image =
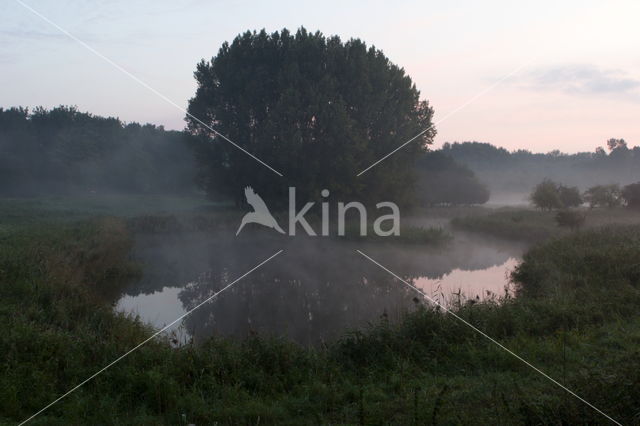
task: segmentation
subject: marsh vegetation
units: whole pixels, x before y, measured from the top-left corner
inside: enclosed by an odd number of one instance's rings
[[[347,253],[331,240],[329,246],[296,243],[289,248],[297,261],[266,270],[238,286],[235,293],[212,304],[184,325],[196,339],[187,338],[176,348],[176,333],[159,336],[70,398],[59,403],[36,421],[42,424],[80,422],[116,424],[245,423],[370,423],[383,419],[398,423],[498,423],[507,416],[512,422],[569,423],[601,422],[600,416],[462,324],[404,289],[402,284],[370,263],[347,260]],[[113,217],[110,203],[64,200],[4,202],[0,263],[2,296],[4,373],[1,380],[3,421],[23,419],[152,334],[154,321],[114,310],[114,302],[126,294],[152,294],[167,282],[191,283],[178,298],[191,306],[252,262],[261,245],[240,242],[236,249],[224,243],[224,235],[208,224],[235,216],[227,207],[178,199],[160,217],[152,212],[168,200],[138,202],[124,198],[114,205],[137,205],[128,216]],[[591,212],[590,226],[579,232],[563,231],[525,253],[528,242],[517,246],[486,237],[461,240],[459,255],[438,246],[366,246],[367,254],[384,259],[387,267],[417,284],[424,275],[425,261],[433,263],[432,276],[446,276],[451,269],[472,269],[502,262],[505,257],[525,255],[513,271],[514,291],[486,299],[451,299],[455,312],[593,403],[623,423],[633,423],[637,415],[638,385],[637,348],[640,341],[639,286],[640,227],[627,209],[605,213]],[[468,209],[471,218],[453,220],[458,226],[528,240],[529,232],[511,235],[515,222],[558,232],[552,213],[518,209],[488,210]],[[412,219],[414,223],[442,223],[442,214],[465,217],[462,209]],[[192,238],[199,225],[209,229],[207,237]],[[337,285],[321,289],[318,274]],[[365,293],[358,286],[364,276],[368,282]],[[470,240],[483,248],[475,255]],[[274,242],[264,235],[263,249]],[[196,277],[205,270],[204,282]],[[493,244],[496,255],[488,255]]]
[[[0,401],[0,424],[32,420],[31,424],[197,424],[602,424],[608,416],[623,424],[637,424],[640,419],[640,149],[615,138],[590,153],[510,151],[485,143],[463,142],[432,149],[434,110],[402,67],[392,63],[383,52],[357,39],[346,40],[301,28],[295,32],[244,32],[195,67],[196,93],[188,103],[187,127],[181,132],[89,114],[72,107],[0,109]],[[365,221],[323,228],[328,192],[336,203],[359,201],[364,209],[391,200],[403,209],[398,235],[362,234],[372,225]],[[287,194],[294,188],[301,204],[319,202],[320,210],[308,218],[318,235],[284,235],[250,220],[238,235],[239,224],[261,194],[271,221],[284,223]],[[414,142],[390,157],[385,155],[409,139]]]

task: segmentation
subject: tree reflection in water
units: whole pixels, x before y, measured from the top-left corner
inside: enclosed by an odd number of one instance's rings
[[[304,344],[315,344],[338,337],[346,331],[360,328],[383,317],[395,322],[403,313],[416,309],[415,292],[355,252],[360,249],[392,270],[417,284],[425,280],[442,278],[454,270],[482,270],[504,264],[508,259],[520,256],[523,248],[497,241],[480,240],[459,234],[449,247],[429,248],[380,244],[357,244],[323,238],[276,238],[260,235],[248,238],[214,237],[203,234],[141,237],[137,243],[135,256],[144,264],[144,277],[127,289],[128,303],[119,309],[137,309],[142,319],[153,322],[158,315],[151,306],[136,305],[136,300],[153,293],[155,298],[164,288],[167,296],[182,305],[181,312],[188,311],[280,249],[286,250],[280,256],[241,280],[218,297],[196,310],[183,321],[183,327],[197,341],[212,335],[231,336],[241,338],[254,334],[283,336]],[[165,290],[180,287],[179,292]]]

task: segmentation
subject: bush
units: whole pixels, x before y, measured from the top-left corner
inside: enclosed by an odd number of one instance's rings
[[[579,189],[576,187],[567,187],[559,184],[558,189],[559,197],[561,205],[565,208],[576,207],[580,206],[583,202]]]
[[[561,203],[558,190],[558,185],[550,180],[546,179],[536,186],[530,196],[531,202],[537,207],[543,210],[550,210],[561,207]]]
[[[489,199],[490,193],[487,187],[478,180],[474,172],[464,165],[458,163],[449,156],[439,152],[429,152],[417,160],[416,166],[418,179],[416,185],[417,189],[416,193],[417,203],[424,206],[443,205],[462,205],[485,204]]]
[[[627,185],[622,190],[622,197],[625,201],[627,206],[631,208],[640,209],[640,182],[635,183]]]
[[[589,188],[584,194],[585,201],[588,202],[591,208],[596,207],[604,207],[613,208],[621,205],[622,201],[622,195],[620,187],[617,183],[610,185],[599,185]]]
[[[584,202],[577,187],[568,187],[557,183],[548,179],[546,179],[536,186],[530,196],[530,199],[535,206],[543,210],[550,210],[563,208],[578,207]]]
[[[586,214],[573,210],[563,210],[556,213],[555,219],[558,225],[562,227],[567,227],[576,230],[583,226],[585,222],[586,218]]]

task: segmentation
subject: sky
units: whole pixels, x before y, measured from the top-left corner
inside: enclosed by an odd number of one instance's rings
[[[0,107],[72,105],[98,115],[115,116],[124,121],[150,122],[172,130],[184,128],[184,112],[158,96],[157,92],[184,109],[196,88],[193,72],[198,61],[214,57],[222,43],[247,30],[294,30],[301,27],[346,39],[359,38],[380,49],[411,76],[421,94],[434,108],[437,133],[434,146],[456,141],[483,141],[507,148],[546,152],[556,149],[566,152],[592,151],[612,137],[625,139],[631,147],[640,144],[640,1],[437,1],[273,1],[159,0],[2,0],[0,7]],[[21,1],[157,91],[153,93],[19,3]]]

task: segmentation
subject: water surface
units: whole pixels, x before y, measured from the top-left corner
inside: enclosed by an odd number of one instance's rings
[[[284,252],[228,289],[172,327],[179,342],[192,339],[196,342],[213,335],[241,338],[254,334],[285,337],[306,345],[311,345],[337,338],[344,333],[379,321],[381,317],[395,321],[424,301],[416,292],[356,252],[360,250],[406,280],[423,289],[429,296],[442,303],[448,303],[461,297],[482,299],[503,294],[508,283],[507,273],[515,266],[525,247],[517,244],[458,233],[450,244],[442,247],[372,243],[364,244],[325,238],[275,238],[268,233],[238,237],[195,233],[191,234],[139,236],[134,251],[134,257],[143,264],[143,278],[129,286],[116,305],[117,310],[139,315],[142,320],[160,328],[187,312],[279,250]]]

